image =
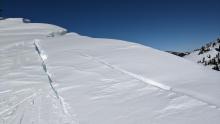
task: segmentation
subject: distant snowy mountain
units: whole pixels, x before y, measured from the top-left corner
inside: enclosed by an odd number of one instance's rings
[[[0,120],[0,124],[219,124],[220,120],[220,73],[216,72],[185,59],[173,55],[168,53],[135,43],[131,43],[126,41],[82,36],[76,33],[67,33],[67,30],[60,27],[48,24],[34,23],[27,22],[20,18],[0,20]]]
[[[187,59],[203,65],[215,70],[220,71],[220,39],[219,37],[216,41],[208,43],[203,46],[202,47],[191,52],[187,52],[183,53],[179,52],[174,52],[168,51],[168,52],[173,54]]]
[[[177,52],[169,51],[165,51],[172,54],[173,54],[177,56],[183,57],[191,53],[187,52]]]

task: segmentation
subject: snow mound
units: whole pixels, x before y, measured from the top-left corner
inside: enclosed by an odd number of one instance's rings
[[[10,18],[8,19],[0,20],[0,36],[5,36],[22,35],[45,35],[49,37],[53,37],[63,35],[67,33],[67,30],[63,28],[53,25],[49,24],[31,23],[25,23],[29,20],[21,18],[17,18],[13,19],[14,18]]]

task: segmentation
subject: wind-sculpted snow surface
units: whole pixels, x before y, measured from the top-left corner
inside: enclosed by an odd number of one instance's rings
[[[211,124],[219,124],[220,120],[220,77],[219,73],[213,71],[181,58],[142,45],[116,40],[93,38],[83,36],[73,33],[66,33],[66,30],[59,27],[46,24],[27,23],[23,23],[22,19],[8,19],[0,21],[0,68],[0,124],[84,124]]]

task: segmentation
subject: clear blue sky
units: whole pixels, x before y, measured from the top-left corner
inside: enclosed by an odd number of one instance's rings
[[[22,17],[31,19],[34,22],[41,22],[55,24],[63,27],[73,32],[93,37],[101,37],[126,40],[139,43],[163,50],[172,50],[179,51],[190,50],[199,47],[205,43],[213,40],[220,36],[220,0],[147,0],[0,0],[2,2],[3,16],[8,17]]]

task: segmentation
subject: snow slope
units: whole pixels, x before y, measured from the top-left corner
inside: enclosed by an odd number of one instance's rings
[[[220,121],[220,74],[179,57],[148,47],[134,43],[117,40],[94,38],[79,35],[75,33],[66,33],[65,29],[55,26],[47,24],[23,23],[23,19],[8,19],[4,20],[0,20],[0,54],[1,58],[0,63],[0,124],[29,124],[33,123],[38,124],[187,124],[218,124]]]

